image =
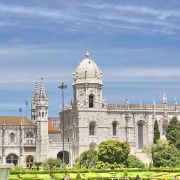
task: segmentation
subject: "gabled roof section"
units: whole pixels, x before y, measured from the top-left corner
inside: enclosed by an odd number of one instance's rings
[[[30,126],[34,126],[34,125],[30,120],[23,116],[0,116],[0,125],[14,125],[19,126],[17,125]]]
[[[48,125],[48,133],[60,133],[60,129],[49,124]]]

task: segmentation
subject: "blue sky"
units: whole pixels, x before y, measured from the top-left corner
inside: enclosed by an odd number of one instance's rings
[[[25,103],[26,99],[29,103],[29,109],[28,113],[30,118],[30,103],[34,90],[36,81],[40,82],[40,78],[43,77],[47,94],[49,98],[49,116],[58,116],[59,107],[61,106],[61,92],[57,87],[63,82],[67,84],[68,88],[65,92],[65,104],[70,102],[72,95],[72,74],[75,70],[77,66],[84,58],[84,53],[88,50],[92,59],[96,62],[98,66],[103,72],[103,97],[105,97],[108,103],[124,103],[127,96],[130,103],[151,103],[154,97],[157,103],[161,103],[162,95],[165,91],[169,104],[174,104],[175,96],[180,103],[180,0],[175,0],[171,1],[167,0],[145,1],[141,0],[111,0],[93,0],[89,1],[79,0],[70,0],[66,1],[62,0],[33,0],[29,1],[19,0],[1,0],[0,5],[0,115],[19,115],[19,108],[22,107],[22,116],[27,114]]]

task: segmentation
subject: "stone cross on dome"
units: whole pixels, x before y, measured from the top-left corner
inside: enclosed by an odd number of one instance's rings
[[[87,50],[85,54],[86,58],[89,58],[90,55],[88,51]]]

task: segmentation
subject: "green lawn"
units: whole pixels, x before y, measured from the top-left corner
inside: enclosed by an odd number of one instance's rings
[[[65,173],[57,173],[57,171],[53,173],[53,171],[52,170],[51,174],[43,173],[42,171],[38,173],[37,171],[33,172],[31,170],[31,174],[27,172],[26,174],[18,174],[20,175],[12,174],[10,176],[10,180],[47,180],[47,179],[49,180],[53,178],[53,179],[58,180],[62,180],[65,175]],[[148,171],[144,171],[128,172],[128,168],[127,171],[127,177],[129,177],[131,179],[135,179],[136,176],[139,175],[141,179],[150,179],[167,180],[171,180],[176,176],[180,177],[180,172],[173,173],[169,172],[160,172]],[[80,173],[81,177],[82,178],[86,179],[90,179],[92,180],[98,178],[108,178],[112,177],[117,178],[124,178],[124,172],[116,172],[112,171],[112,172],[103,173],[93,172]],[[68,172],[67,174],[69,174],[71,179],[72,180],[74,180],[75,179],[77,174]]]

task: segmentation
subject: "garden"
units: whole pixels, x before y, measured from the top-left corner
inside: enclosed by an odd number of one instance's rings
[[[68,174],[69,175],[71,180],[81,179],[96,180],[109,180],[110,178],[114,178],[114,180],[117,178],[124,179],[124,178],[129,179],[135,179],[137,175],[139,175],[141,179],[146,180],[154,179],[165,180],[172,180],[176,176],[180,177],[180,168],[150,168],[152,169],[146,168],[142,168],[144,169],[138,168],[121,168],[112,170],[110,169],[103,170],[91,169],[77,170],[79,169],[54,169],[44,170],[40,168],[40,171],[24,169],[23,168],[18,170],[16,168],[11,170],[10,180],[40,180],[63,180],[66,174]]]
[[[154,135],[153,144],[148,147],[144,147],[144,153],[146,153],[151,161],[149,165],[143,163],[139,158],[134,155],[130,154],[130,145],[126,142],[121,142],[117,140],[110,140],[103,142],[98,145],[98,150],[91,150],[85,151],[76,159],[74,168],[58,168],[62,167],[62,163],[60,159],[56,159],[50,158],[44,163],[40,162],[34,162],[31,169],[26,168],[18,167],[11,169],[10,176],[10,180],[64,180],[65,175],[69,175],[71,180],[78,180],[82,179],[87,180],[106,180],[110,179],[113,180],[124,179],[128,180],[131,179],[135,179],[138,174],[140,179],[147,180],[172,180],[176,176],[180,178],[180,121],[175,117],[171,119],[166,131],[166,140],[160,139],[160,134],[157,120],[155,121],[154,128]]]

